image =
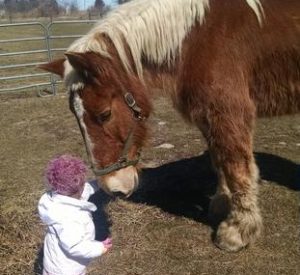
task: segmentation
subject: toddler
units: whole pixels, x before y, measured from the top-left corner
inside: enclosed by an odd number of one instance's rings
[[[39,202],[38,207],[39,214],[42,220],[47,226],[47,232],[45,237],[44,246],[43,275],[77,275],[86,273],[86,267],[91,259],[103,255],[112,245],[109,238],[102,242],[95,240],[95,227],[92,218],[91,212],[97,209],[93,203],[87,201],[90,196],[97,190],[97,187],[85,181],[87,169],[84,163],[78,158],[67,155],[63,155],[49,162],[45,175],[47,184],[50,190],[42,196]]]

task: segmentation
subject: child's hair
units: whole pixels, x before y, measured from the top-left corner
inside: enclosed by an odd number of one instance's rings
[[[55,158],[49,162],[46,169],[45,176],[47,184],[51,190],[58,193],[58,194],[70,196],[78,192],[82,187],[85,182],[86,172],[87,172],[87,168],[83,161],[79,158],[68,155],[62,155],[56,158]]]

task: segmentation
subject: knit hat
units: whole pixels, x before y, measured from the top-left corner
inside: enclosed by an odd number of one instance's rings
[[[84,184],[87,170],[86,166],[82,160],[76,157],[69,155],[62,155],[58,157],[51,160],[47,166],[45,173],[45,176],[47,184],[51,190],[59,194],[68,196],[77,193],[81,189]]]

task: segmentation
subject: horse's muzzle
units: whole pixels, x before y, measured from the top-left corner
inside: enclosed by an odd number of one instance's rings
[[[103,190],[112,195],[120,197],[128,197],[134,192],[138,185],[138,175],[137,170],[134,166],[130,166],[123,169],[121,169],[110,174],[106,175],[100,177],[100,184]]]

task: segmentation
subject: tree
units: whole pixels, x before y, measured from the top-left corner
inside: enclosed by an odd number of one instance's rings
[[[58,5],[56,0],[4,0],[4,5],[6,10],[10,12],[27,12],[33,9],[40,7],[45,7],[44,9],[58,10]]]
[[[118,0],[118,4],[120,5],[130,1],[131,0]]]
[[[15,4],[15,0],[14,2],[14,4],[12,0],[4,0],[4,4],[5,10],[7,13],[9,17],[9,20],[12,24],[12,18],[13,8]]]
[[[37,0],[29,0],[29,5],[31,10],[32,9],[37,8],[39,5],[39,1]]]
[[[4,0],[4,4],[5,8],[8,12],[12,12],[16,4],[16,1],[10,0]]]
[[[73,0],[70,4],[69,8],[71,13],[74,13],[78,12],[79,8],[78,7],[77,1]]]
[[[96,0],[94,5],[95,9],[102,11],[104,9],[105,5],[104,1],[102,0]]]
[[[40,15],[40,16],[44,17],[48,17],[48,16],[52,18],[53,15],[57,15],[59,12],[59,8],[58,4],[56,0],[43,0],[45,1],[40,1],[38,9],[39,9]]]

